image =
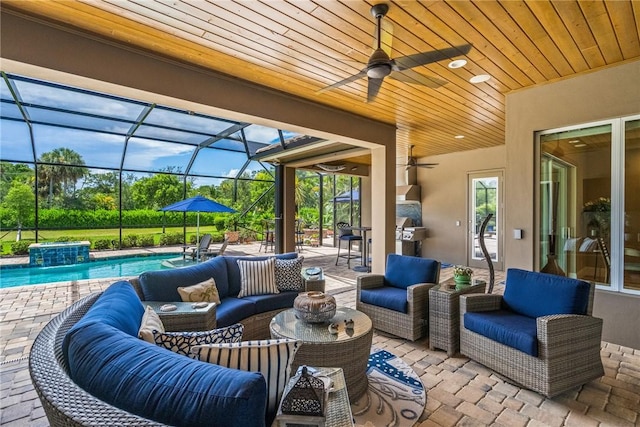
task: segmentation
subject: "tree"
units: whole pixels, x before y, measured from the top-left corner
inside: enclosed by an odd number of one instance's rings
[[[19,230],[20,230],[25,223],[33,222],[33,219],[35,211],[35,196],[32,187],[18,181],[14,181],[3,201],[3,205],[7,210],[12,221],[15,222]]]
[[[54,196],[59,195],[73,198],[75,196],[76,184],[82,178],[88,175],[88,169],[84,167],[85,163],[81,155],[73,150],[68,148],[61,147],[42,154],[38,160],[41,164],[38,170],[40,180],[43,184],[39,189],[40,194],[44,196],[43,189],[47,191],[46,195],[49,208],[53,205]]]
[[[157,209],[176,202],[183,199],[183,184],[177,176],[163,173],[159,173],[152,176],[143,178],[135,182],[131,187],[134,202],[137,208],[148,209]],[[187,182],[187,191],[190,191],[190,184]]]
[[[34,180],[34,172],[32,168],[25,164],[18,163],[0,162],[0,201],[4,199],[15,180],[16,181],[26,184],[32,184]]]

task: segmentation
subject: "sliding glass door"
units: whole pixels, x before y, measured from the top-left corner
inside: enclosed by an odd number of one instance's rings
[[[539,270],[595,282],[601,288],[640,294],[640,191],[640,119],[633,117],[538,133],[539,155],[538,207],[538,248]]]

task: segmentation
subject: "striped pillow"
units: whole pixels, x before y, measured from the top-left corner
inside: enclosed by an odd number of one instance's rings
[[[191,356],[196,359],[230,368],[260,373],[265,377],[268,397],[267,408],[267,413],[275,413],[290,376],[290,367],[301,341],[288,339],[268,340],[245,341],[240,343],[199,345],[191,347]]]
[[[241,288],[237,298],[254,295],[272,294],[279,293],[275,279],[275,258],[257,261],[251,260],[236,260],[240,270],[241,284]]]

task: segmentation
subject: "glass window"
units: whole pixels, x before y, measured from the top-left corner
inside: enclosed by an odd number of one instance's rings
[[[629,290],[640,291],[640,195],[638,191],[640,180],[640,120],[631,120],[624,123],[624,154],[625,158],[624,165],[624,215],[623,256],[624,260],[623,277],[624,288]]]
[[[0,116],[3,118],[11,118],[21,120],[23,120],[23,116],[16,105],[16,104],[9,101],[5,102],[4,101],[0,103]]]
[[[34,107],[25,107],[31,121],[36,123],[45,124],[55,124],[59,126],[65,126],[111,133],[116,133],[125,136],[132,127],[134,123],[133,121],[124,121],[70,113],[71,112],[59,111]]]
[[[138,137],[157,139],[165,141],[182,142],[196,145],[206,141],[209,137],[208,135],[183,131],[178,129],[174,129],[163,127],[151,126],[143,124],[135,131],[134,135]]]
[[[246,154],[242,153],[223,150],[212,148],[205,148],[200,150],[192,167],[188,172],[189,174],[198,175],[234,178],[239,172],[247,161]]]
[[[275,143],[280,141],[278,130],[276,129],[254,124],[249,126],[244,129],[245,138],[249,141],[270,144]]]
[[[116,135],[53,126],[37,125],[33,126],[34,139],[36,146],[36,154],[39,160],[45,154],[57,149],[63,148],[72,150],[80,155],[80,159],[88,166],[94,167],[115,168],[119,168],[123,154],[124,144],[124,137]]]
[[[10,120],[1,119],[0,122],[0,152],[2,160],[17,161],[34,161],[34,156],[28,127],[26,123]]]
[[[575,129],[543,135],[540,140],[541,157],[540,176],[540,271],[558,274],[563,274],[609,286],[611,274],[609,249],[611,245],[611,173],[612,125],[604,125]]]
[[[155,107],[144,120],[145,123],[179,129],[212,136],[218,134],[236,124],[234,122],[228,121],[193,113],[171,109],[163,107]]]
[[[23,103],[50,107],[100,116],[128,120],[137,119],[145,108],[145,104],[118,98],[50,84],[14,77],[14,82]]]
[[[140,138],[131,138],[128,143],[123,168],[128,170],[151,171],[162,171],[171,170],[177,172],[184,172],[196,149],[194,146]]]

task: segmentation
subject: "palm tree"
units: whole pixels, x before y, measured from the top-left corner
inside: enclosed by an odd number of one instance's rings
[[[67,195],[74,196],[77,182],[88,174],[88,169],[84,166],[85,162],[80,154],[69,148],[61,147],[42,154],[38,161],[45,164],[40,165],[39,170],[39,176],[40,180],[48,184],[48,206],[51,207],[53,198],[55,192],[61,192],[62,195]]]

